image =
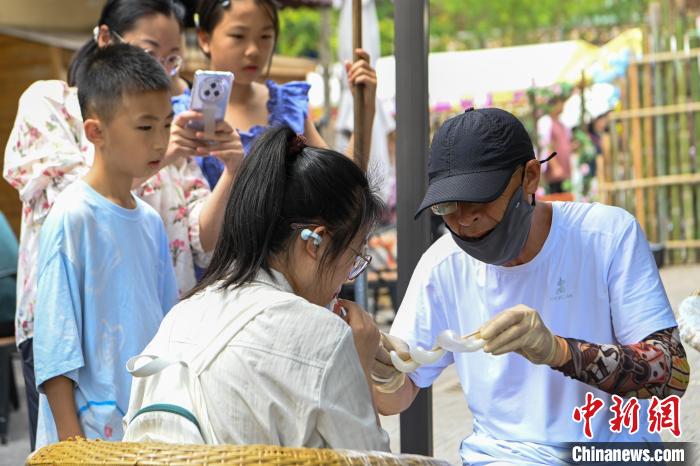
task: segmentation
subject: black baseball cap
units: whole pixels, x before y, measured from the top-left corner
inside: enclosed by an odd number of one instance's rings
[[[463,113],[449,119],[438,129],[433,138],[429,154],[428,171],[429,182],[426,194],[414,217],[418,217],[423,210],[437,203],[456,201],[483,203],[491,202],[499,197],[505,189],[516,168],[530,160],[535,158],[534,148],[530,137],[523,125],[515,116],[504,110],[495,108],[474,109],[470,108]]]

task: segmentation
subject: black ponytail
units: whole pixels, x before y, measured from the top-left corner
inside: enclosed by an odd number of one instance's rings
[[[149,16],[159,14],[169,17],[174,17],[182,30],[184,26],[186,9],[178,0],[108,0],[102,10],[97,26],[98,28],[103,25],[107,26],[111,32],[122,35],[132,30],[139,19]],[[81,68],[85,61],[95,53],[98,46],[96,37],[87,41],[74,55],[68,69],[67,79],[69,86],[77,86],[80,79]]]
[[[330,233],[329,244],[318,265],[323,269],[345,252],[358,233],[368,233],[381,215],[383,204],[371,188],[365,175],[351,159],[333,150],[308,147],[298,150],[297,135],[287,126],[270,128],[258,138],[243,164],[232,188],[224,216],[224,222],[211,263],[202,280],[186,297],[191,296],[212,285],[220,283],[222,288],[241,285],[253,280],[261,269],[270,272],[270,261],[274,256],[283,255],[294,235],[300,232],[291,228],[294,223],[324,225]]]

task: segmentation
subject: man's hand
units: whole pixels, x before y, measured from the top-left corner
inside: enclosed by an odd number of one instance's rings
[[[535,364],[543,364],[557,367],[563,363],[566,355],[563,345],[560,345],[557,339],[543,323],[537,311],[524,305],[519,305],[503,311],[492,318],[480,328],[480,336],[487,342],[483,351],[496,355],[504,354],[510,352],[517,352]]]

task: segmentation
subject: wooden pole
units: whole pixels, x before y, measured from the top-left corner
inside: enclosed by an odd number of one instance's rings
[[[654,161],[655,157],[654,146],[654,134],[653,121],[651,117],[647,117],[643,119],[643,145],[645,169],[645,177],[655,177]],[[657,213],[656,192],[655,188],[646,190],[646,203],[648,207],[648,214],[647,219],[649,226],[646,234],[651,242],[658,243],[659,239],[659,226]],[[652,79],[652,66],[647,63],[638,65],[643,68],[642,79],[643,83],[642,100],[642,106],[646,108],[653,106]]]
[[[634,118],[631,122],[631,141],[632,165],[633,179],[643,178],[642,157],[642,137],[641,122],[640,118]],[[635,63],[631,63],[629,73],[629,97],[630,109],[634,110],[639,108],[640,104],[639,81],[639,66]],[[635,215],[642,228],[648,231],[648,226],[646,222],[646,209],[644,201],[644,191],[640,188],[635,188],[634,209]]]
[[[690,97],[693,102],[700,102],[700,56],[690,58],[689,64],[690,68]],[[700,151],[700,113],[693,113],[692,145],[696,150],[696,173],[700,173],[700,165],[697,158]],[[695,189],[695,237],[700,239],[700,184]],[[691,48],[690,37],[688,40],[688,48]]]
[[[331,114],[330,81],[331,52],[330,39],[330,16],[331,12],[329,7],[325,7],[321,9],[321,37],[323,38],[319,47],[321,63],[323,70],[324,98],[324,109],[323,122],[325,123],[321,129],[321,134],[323,138],[329,145],[333,146],[333,131],[330,124]]]
[[[601,203],[606,204],[610,204],[611,197],[609,191],[605,190],[606,179],[610,179],[608,176],[608,169],[607,165],[611,165],[605,161],[610,159],[610,132],[603,134],[601,138],[601,142],[603,153],[596,157],[596,170],[598,182],[598,196]]]
[[[613,168],[615,171],[614,181],[628,179],[632,177],[630,166],[631,158],[630,151],[630,120],[621,120],[619,125],[621,132],[618,139],[614,141],[616,156],[616,162]],[[634,213],[629,191],[622,191],[615,194],[619,198],[618,205],[621,205],[631,213]],[[621,91],[620,95],[623,108],[630,108],[630,101],[629,97],[630,93],[630,80],[628,76],[624,86],[621,86]]]
[[[663,175],[679,175],[678,133],[679,129],[677,116],[670,115],[664,118],[666,126],[667,158],[668,163],[667,170]],[[681,240],[681,194],[678,186],[670,186],[670,204],[671,223],[670,239]],[[665,92],[665,105],[675,104],[677,88],[675,76],[674,62],[668,62],[663,65],[664,73],[663,88]],[[673,17],[671,1],[664,1],[662,5],[662,21],[664,37],[671,51],[675,51],[673,33]],[[682,261],[681,251],[674,251],[670,254],[672,263],[676,264]]]
[[[354,120],[353,130],[354,144],[353,156],[356,163],[362,170],[366,172],[368,165],[368,160],[369,154],[365,153],[365,116],[364,93],[366,92],[363,85],[356,86],[353,102]],[[362,0],[352,0],[352,24],[353,36],[352,40],[353,48],[353,61],[359,60],[357,49],[362,48]],[[356,279],[354,287],[355,293],[355,300],[366,310],[368,306],[368,293],[367,270]]]
[[[607,146],[606,156],[608,156],[608,162],[605,164],[606,168],[606,178],[608,183],[617,181],[617,174],[618,158],[617,156],[619,144],[619,139],[618,131],[622,124],[614,119],[611,119],[609,137],[605,139]],[[612,205],[622,206],[616,193],[612,192],[607,194],[607,199]]]
[[[650,178],[621,180],[613,182],[605,182],[602,187],[604,191],[612,191],[631,190],[639,188],[648,188],[664,186],[700,185],[700,173],[688,173],[686,174],[659,176]]]
[[[365,137],[367,137],[364,130],[365,126],[365,112],[364,99],[365,89],[361,86],[357,86],[355,90],[354,103],[354,124],[353,128],[354,132],[354,159],[363,171],[367,171],[368,159],[369,154],[365,154]],[[362,0],[352,0],[353,61],[359,59],[356,49],[362,48]]]
[[[655,172],[658,177],[666,174],[666,154],[664,123],[664,118],[657,115],[654,119],[654,141],[655,163]],[[659,241],[663,243],[668,239],[669,213],[668,212],[668,189],[662,188],[656,191],[657,195],[659,230]],[[662,52],[661,41],[661,5],[657,2],[650,4],[649,10],[650,26],[652,38],[651,45],[652,53],[658,53]],[[663,105],[663,81],[662,76],[661,63],[657,63],[651,62],[650,64],[653,68],[653,98],[654,106],[659,106]],[[665,259],[668,260],[668,254]]]
[[[690,173],[692,168],[688,114],[684,112],[678,115],[679,130],[679,171],[683,174]],[[682,206],[682,237],[686,240],[692,240],[695,236],[695,227],[693,189],[689,186],[681,186]],[[687,102],[688,98],[687,71],[688,59],[684,57],[674,61],[678,85],[677,103],[681,105]],[[686,33],[685,0],[677,0],[676,9],[674,16],[676,25],[675,36],[677,43],[683,46]],[[689,263],[696,263],[696,251],[688,248],[686,258]]]

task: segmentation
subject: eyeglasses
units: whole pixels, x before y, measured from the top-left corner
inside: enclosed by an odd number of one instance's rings
[[[457,202],[452,201],[450,202],[445,202],[432,205],[430,208],[434,215],[443,216],[449,215],[457,211],[458,207]]]
[[[161,65],[172,78],[177,74],[183,63],[183,57],[177,54],[172,54],[165,57],[158,57],[151,49],[142,49],[148,54],[161,64]],[[121,43],[126,43],[125,39],[118,33],[110,29],[110,33]]]
[[[352,248],[350,248],[356,255],[356,256],[353,262],[352,268],[348,276],[348,280],[352,281],[353,280],[363,273],[370,263],[372,259],[372,255],[363,254],[359,252]]]
[[[371,255],[360,253],[353,248],[349,247],[350,250],[356,254],[356,255],[353,261],[352,267],[348,275],[348,280],[352,281],[353,280],[363,273],[370,263],[372,259]],[[293,223],[290,226],[293,230],[297,230],[320,226],[316,224]]]
[[[435,204],[429,207],[434,215],[443,216],[450,215],[456,212],[458,208],[458,202],[454,201],[449,201]],[[522,168],[525,166],[521,165],[512,173],[511,178]],[[521,184],[524,179],[524,170],[523,172],[523,180],[521,180]],[[502,192],[501,196],[504,194]]]

